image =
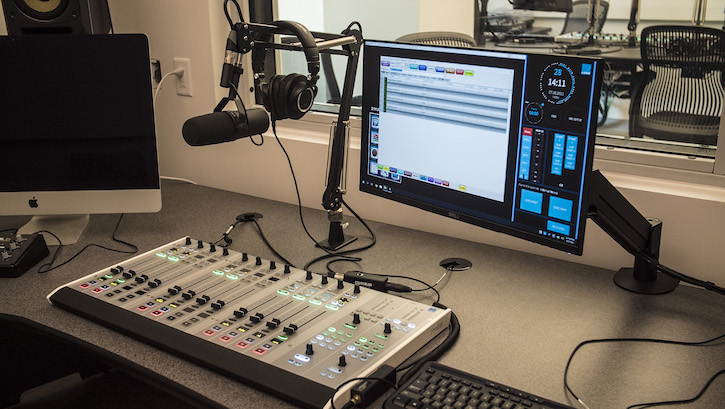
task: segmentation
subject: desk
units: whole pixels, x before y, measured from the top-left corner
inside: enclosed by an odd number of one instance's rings
[[[566,43],[542,42],[531,44],[516,44],[508,41],[497,43],[489,40],[485,45],[478,48],[494,51],[502,51],[532,53],[553,53],[555,49],[563,47]],[[609,62],[624,63],[636,65],[641,62],[641,54],[640,47],[617,46],[601,47],[602,53],[597,55],[593,55],[593,57],[600,57]]]
[[[373,222],[371,226],[378,235],[377,245],[362,254],[361,268],[369,272],[409,275],[433,284],[444,272],[437,264],[446,257],[465,257],[473,262],[472,270],[451,273],[440,285],[442,299],[459,317],[462,332],[457,344],[442,357],[440,362],[561,402],[569,402],[562,383],[565,362],[576,345],[587,339],[617,337],[649,337],[692,341],[708,339],[725,332],[725,297],[683,285],[667,296],[641,296],[621,290],[613,284],[611,271]],[[63,267],[40,276],[33,269],[18,279],[0,279],[0,313],[17,315],[56,329],[115,354],[200,395],[227,407],[288,408],[290,404],[49,304],[44,297],[59,285],[129,258],[93,248]],[[570,385],[593,409],[621,408],[633,403],[693,397],[725,362],[725,345],[722,341],[715,347],[681,347],[660,345],[606,344],[586,347],[575,357],[570,374]],[[218,239],[238,214],[245,212],[261,212],[265,217],[259,221],[268,239],[285,258],[300,266],[319,254],[300,227],[296,206],[174,181],[163,181],[163,209],[158,214],[129,214],[124,217],[116,237],[137,244],[141,253],[186,235],[210,241]],[[90,242],[119,247],[109,239],[118,215],[94,215],[79,243],[63,249],[58,261],[63,261]],[[233,248],[270,259],[274,259],[251,224],[232,231]],[[719,377],[696,407],[719,408],[725,400],[725,378]],[[328,226],[326,212],[305,208],[305,220],[315,237],[325,237]],[[4,217],[0,219],[0,229],[18,228],[26,217]],[[348,231],[366,241],[366,231],[354,221]],[[430,302],[434,297],[428,293],[414,293],[415,300]],[[372,406],[382,406],[382,398]]]

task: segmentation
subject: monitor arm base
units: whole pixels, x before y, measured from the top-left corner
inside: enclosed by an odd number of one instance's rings
[[[48,245],[58,245],[59,238],[63,246],[77,243],[91,218],[89,214],[82,215],[62,215],[40,216],[33,216],[30,221],[17,231],[21,234],[32,234],[40,231]],[[58,239],[54,236],[42,231],[47,231],[52,232]]]

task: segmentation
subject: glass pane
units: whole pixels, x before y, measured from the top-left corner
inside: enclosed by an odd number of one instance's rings
[[[701,40],[698,33],[676,41],[659,37],[663,47],[692,54],[706,50],[720,57],[718,66],[687,68],[674,72],[664,72],[661,68],[655,75],[644,71],[639,42],[629,45],[629,21],[631,2],[602,1],[606,9],[599,13],[601,33],[591,39],[584,49],[602,57],[607,64],[601,98],[598,144],[603,145],[708,158],[714,158],[717,142],[717,132],[721,119],[723,92],[723,41]],[[586,37],[580,33],[561,35],[572,27],[577,27],[574,16],[582,15],[578,9],[567,20],[567,13],[559,11],[514,10],[509,0],[460,0],[445,2],[426,0],[370,0],[363,2],[355,0],[318,0],[301,2],[294,0],[278,0],[277,18],[299,21],[313,31],[340,32],[352,21],[360,21],[365,39],[394,40],[406,34],[430,31],[455,31],[478,39],[478,46],[501,51],[551,53],[566,53]],[[639,23],[635,33],[638,40],[644,27],[666,25],[694,26],[692,19],[695,14],[692,2],[643,2],[640,6]],[[341,89],[345,70],[345,57],[332,56],[331,65],[335,78],[321,77],[316,105],[317,110],[336,113],[334,83]],[[701,27],[722,28],[725,0],[710,0]],[[304,70],[304,59],[299,56],[283,56],[283,71]],[[650,112],[640,108],[643,99],[658,101],[661,108],[649,106]],[[354,95],[360,96],[361,67],[359,63]],[[684,128],[679,134],[655,131],[673,129],[678,120]],[[674,84],[684,78],[682,85],[649,89],[658,84]],[[487,14],[490,24],[473,24],[484,20],[479,17]],[[630,112],[641,112],[636,116],[630,117]]]

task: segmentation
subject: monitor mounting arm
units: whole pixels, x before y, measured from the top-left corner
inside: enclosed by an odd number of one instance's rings
[[[662,226],[662,222],[658,219],[645,217],[603,176],[599,170],[594,170],[592,174],[588,196],[589,200],[588,216],[629,253],[635,256],[634,268],[622,268],[614,275],[614,280],[617,285],[627,290],[643,294],[662,294],[672,291],[680,281],[659,271],[659,250]]]
[[[328,239],[318,245],[334,251],[357,239],[353,237],[346,237],[343,232],[342,209],[346,178],[350,110],[352,105],[353,91],[362,42],[361,30],[351,29],[352,24],[340,34],[311,32],[315,39],[318,50],[322,53],[343,55],[347,57],[346,71],[337,120],[333,122],[329,147],[326,186],[322,199],[322,207],[327,210],[330,223]],[[247,39],[252,50],[252,65],[255,75],[264,75],[265,65],[265,56],[268,51],[280,49],[280,50],[303,51],[300,43],[275,43],[271,41],[273,34],[293,34],[272,24],[254,23],[245,23],[250,33]],[[332,49],[340,45],[342,49]]]

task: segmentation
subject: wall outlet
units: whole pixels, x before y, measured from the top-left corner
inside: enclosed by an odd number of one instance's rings
[[[192,75],[190,59],[188,58],[182,58],[174,57],[174,70],[179,68],[183,68],[184,72],[182,76],[177,77],[176,84],[176,91],[178,95],[187,96],[192,96]]]
[[[160,61],[154,58],[150,58],[150,64],[152,89],[156,89],[158,86],[162,77],[161,76],[161,72]]]

